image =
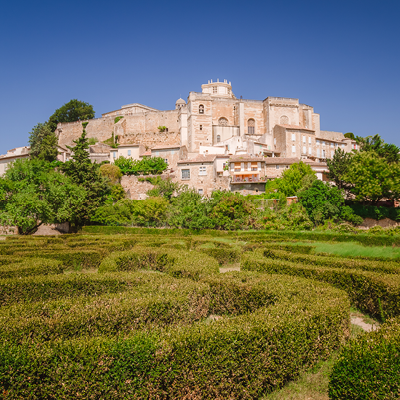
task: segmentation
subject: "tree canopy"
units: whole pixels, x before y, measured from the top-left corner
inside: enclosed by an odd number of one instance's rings
[[[57,159],[58,152],[57,148],[58,140],[55,134],[51,130],[47,123],[38,123],[32,130],[29,137],[30,153],[30,157],[33,159],[39,159],[51,162]]]
[[[72,99],[54,112],[52,116],[49,118],[48,125],[53,133],[56,129],[58,123],[63,122],[68,122],[81,121],[94,118],[95,114],[93,106],[88,103],[80,101],[76,99]]]
[[[305,180],[310,180],[316,179],[315,173],[310,166],[301,161],[298,163],[292,164],[289,169],[288,169],[283,172],[281,177],[278,181],[278,190],[286,196],[286,197],[295,196],[303,186]]]
[[[328,174],[328,179],[335,183],[339,190],[340,189],[349,190],[352,185],[345,181],[345,176],[350,166],[353,153],[346,152],[338,147],[334,153],[332,159],[327,159],[327,165],[329,170]]]
[[[48,162],[37,159],[23,159],[14,161],[0,180],[0,222],[4,225],[17,226],[19,234],[29,234],[35,232],[41,224],[60,223],[69,221],[73,218],[75,210],[80,208],[84,203],[86,194],[84,189],[73,183],[70,178],[54,170]]]
[[[360,152],[374,152],[380,157],[384,159],[389,163],[396,163],[400,162],[400,154],[399,156],[400,149],[396,145],[392,144],[386,144],[379,134],[374,135],[376,136],[368,136],[364,138],[357,136],[356,139],[357,142],[360,147]]]
[[[73,152],[72,160],[68,161],[61,166],[61,170],[76,184],[84,188],[86,192],[86,196],[85,201],[81,208],[74,213],[74,218],[71,222],[77,227],[82,226],[91,219],[98,207],[104,203],[111,189],[107,179],[101,176],[99,169],[101,165],[91,162],[88,150],[89,146],[85,129],[84,129],[81,137],[74,141],[75,147],[66,146]]]
[[[134,160],[131,158],[126,158],[122,156],[115,160],[114,164],[120,168],[121,172],[125,175],[139,175],[160,174],[168,168],[168,164],[160,157],[145,157],[141,160]]]

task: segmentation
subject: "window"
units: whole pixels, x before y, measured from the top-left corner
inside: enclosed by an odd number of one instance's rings
[[[313,154],[312,153],[312,150],[310,146],[308,150],[309,150],[309,155]]]
[[[292,153],[295,153],[296,152],[295,145],[292,145]]]
[[[306,136],[303,136],[303,143],[306,143]]]
[[[221,136],[219,135],[217,135],[216,139],[217,143],[219,143],[221,139]]]
[[[128,152],[128,156],[131,156],[131,150],[129,148]]]
[[[201,124],[199,128],[201,131],[203,127],[202,126]]]
[[[276,138],[274,138],[274,145],[276,145]]]
[[[280,117],[280,124],[285,125],[289,125],[289,118],[285,115],[284,115]]]
[[[334,143],[331,142],[330,145],[332,148],[334,145]]]
[[[326,158],[326,155],[325,150],[322,150],[322,157],[325,158]]]
[[[219,117],[218,124],[218,125],[223,126],[227,126],[228,124],[228,120],[226,118],[222,117],[220,119]]]
[[[279,169],[279,165],[276,165],[276,169]]]
[[[116,159],[117,157],[117,152],[113,152],[113,158]]]
[[[207,175],[206,166],[200,166],[199,169],[199,175]]]
[[[292,141],[295,141],[296,140],[296,136],[295,133],[292,133]]]
[[[320,150],[321,149],[317,148],[317,157],[320,157]]]
[[[216,94],[217,92],[217,88],[215,85],[213,88],[213,93]]]
[[[168,159],[164,159],[164,161],[167,165],[168,163]]]
[[[182,179],[190,179],[190,169],[182,169]]]
[[[342,144],[342,148],[345,148],[345,144]]]
[[[198,193],[199,195],[203,195],[203,189],[198,189]]]
[[[319,145],[320,143],[320,141],[318,140],[316,140],[316,144]]]
[[[303,154],[307,154],[306,151],[306,146],[303,146]]]
[[[204,114],[204,105],[200,104],[199,107],[199,114]]]
[[[255,120],[253,119],[249,119],[248,122],[248,134],[255,134]]]
[[[311,144],[311,137],[309,137],[309,144]]]

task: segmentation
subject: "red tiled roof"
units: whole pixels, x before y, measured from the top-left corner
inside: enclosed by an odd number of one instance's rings
[[[151,150],[147,151],[139,155],[139,157],[146,156],[151,156],[151,151],[149,151]]]
[[[197,155],[195,158],[186,160],[181,160],[176,164],[198,163],[205,162],[214,162],[215,158],[216,160],[217,155],[213,154],[208,154],[210,155]]]
[[[160,146],[156,146],[151,149],[152,150],[157,150],[168,149],[179,148],[182,146],[178,145],[158,145]]]

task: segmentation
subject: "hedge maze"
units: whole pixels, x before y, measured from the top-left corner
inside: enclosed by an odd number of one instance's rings
[[[283,244],[280,236],[246,233],[189,235],[185,231],[132,230],[119,234],[98,234],[67,235],[54,238],[36,237],[11,237],[0,243],[0,386],[3,399],[257,399],[279,388],[321,359],[326,359],[339,348],[343,350],[335,367],[329,390],[332,399],[357,398],[357,383],[344,372],[354,369],[356,375],[365,368],[366,359],[359,365],[365,346],[371,347],[389,366],[391,381],[385,386],[382,372],[377,390],[398,394],[395,377],[400,365],[399,357],[388,360],[385,351],[399,350],[400,325],[397,320],[386,322],[380,332],[372,334],[373,341],[348,341],[350,333],[350,303],[378,318],[386,320],[400,315],[398,262],[346,258],[314,254],[312,245],[292,246],[290,240]],[[240,272],[219,273],[221,267],[236,269],[240,264]],[[391,340],[391,346],[381,343],[385,340]],[[367,398],[399,398],[372,396]]]

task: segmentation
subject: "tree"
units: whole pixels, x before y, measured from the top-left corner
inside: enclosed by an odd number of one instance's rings
[[[315,173],[310,166],[301,161],[298,163],[292,164],[290,168],[284,171],[281,177],[278,182],[278,190],[288,197],[291,196],[295,196],[302,187],[306,176],[310,176],[312,180],[313,179],[317,179]]]
[[[170,200],[174,194],[178,192],[180,188],[180,184],[173,182],[170,178],[164,179],[158,176],[149,181],[154,185],[153,189],[148,190],[146,194],[150,197],[163,197],[168,200]]]
[[[84,128],[81,137],[74,141],[75,147],[66,146],[73,152],[72,160],[68,161],[61,166],[62,171],[76,184],[84,188],[86,192],[86,198],[84,203],[75,213],[75,218],[72,222],[77,229],[82,226],[91,219],[98,207],[103,204],[110,192],[110,187],[106,179],[102,177],[99,171],[100,165],[96,163],[92,163],[90,159],[88,150],[89,146],[86,136],[86,132]]]
[[[351,164],[353,153],[347,153],[339,148],[338,147],[335,151],[332,159],[327,159],[327,164],[329,171],[327,175],[329,180],[335,183],[338,189],[343,189],[347,191],[351,188],[350,184],[344,180],[344,178]]]
[[[299,200],[301,204],[306,210],[310,218],[316,225],[321,224],[328,219],[339,221],[345,218],[350,222],[357,223],[362,223],[362,218],[356,216],[349,207],[344,206],[344,192],[337,187],[319,180],[315,180],[310,188],[304,191],[299,194]]]
[[[49,163],[36,159],[25,159],[15,161],[6,172],[4,177],[0,179],[0,222],[4,225],[17,226],[19,234],[33,234],[41,224],[69,222],[74,216],[74,210],[78,209],[85,202],[85,190],[72,182],[70,178],[52,169]]]
[[[30,157],[33,159],[40,159],[51,162],[57,159],[58,152],[57,148],[58,140],[55,134],[51,130],[47,123],[38,123],[33,129],[30,133],[29,141],[30,147]]]
[[[344,134],[344,137],[354,140],[355,140],[355,137],[354,133],[350,132],[348,132]]]
[[[124,175],[147,175],[151,174],[155,175],[160,174],[168,168],[168,164],[160,157],[145,157],[141,160],[134,160],[131,158],[126,158],[122,156],[115,160],[114,164],[118,166]]]
[[[400,167],[399,163],[389,163],[386,159],[381,157],[374,151],[363,151],[357,152],[353,155],[351,164],[343,179],[352,185],[351,191],[355,196],[355,200],[364,202],[369,201],[376,203],[382,198],[393,199],[398,199],[400,196]]]
[[[122,177],[122,173],[119,167],[114,164],[104,164],[100,166],[100,174],[104,177],[109,179],[111,184],[114,185],[120,183]]]
[[[53,133],[56,129],[58,123],[63,122],[68,122],[81,121],[91,119],[93,119],[95,115],[93,108],[93,106],[85,102],[80,101],[76,99],[72,99],[72,100],[65,104],[54,112],[52,116],[49,118],[48,125]]]
[[[376,136],[369,136],[365,138],[357,136],[356,139],[357,143],[360,147],[360,152],[374,152],[380,157],[384,159],[389,163],[396,163],[400,162],[399,148],[393,144],[386,144],[379,134],[374,135]]]

